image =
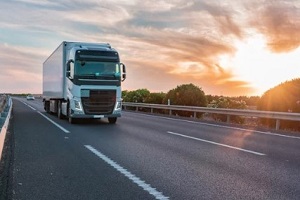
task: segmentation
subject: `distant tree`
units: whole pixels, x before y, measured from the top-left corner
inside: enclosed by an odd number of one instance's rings
[[[219,96],[213,95],[206,95],[206,98],[209,105],[212,101],[213,101],[219,98]]]
[[[229,97],[214,95],[206,95],[207,100],[210,105],[213,101],[219,101],[220,98],[225,98],[229,100],[239,101],[241,102],[245,102],[247,107],[251,106],[252,107],[256,107],[258,102],[260,98],[259,96],[243,96],[233,97]]]
[[[223,98],[222,96],[217,99],[209,103],[210,107],[216,108],[220,108],[237,109],[245,109],[246,107],[246,103],[245,101],[232,98],[224,97]],[[216,120],[225,122],[227,119],[227,115],[217,114],[212,114],[212,117]],[[239,116],[231,116],[230,119],[233,122],[241,124],[244,123],[244,118],[243,118]]]
[[[299,113],[300,111],[300,78],[299,78],[288,81],[287,81],[278,85],[273,88],[270,89],[263,94],[258,103],[258,107],[256,108],[259,110],[271,111],[286,112],[295,112]],[[282,120],[281,123],[281,128],[290,129],[299,129],[299,122],[294,122]],[[273,126],[275,125],[275,120],[269,119],[262,119],[261,122],[266,125]]]
[[[146,89],[140,89],[133,91],[129,91],[129,92],[127,91],[123,93],[124,95],[123,99],[125,103],[126,102],[131,102],[140,103],[144,103],[146,98],[147,98],[150,93],[150,91]]]
[[[137,102],[144,103],[146,99],[150,94],[150,91],[147,89],[139,89],[135,91],[136,95],[134,100]]]
[[[132,102],[133,97],[134,95],[133,91],[129,91],[125,90],[127,91],[122,91],[122,97],[124,102]]]
[[[128,90],[123,90],[122,93],[123,102],[125,97],[126,98],[127,93],[128,95]]]
[[[200,106],[205,107],[207,106],[207,102],[205,94],[202,90],[202,89],[192,84],[184,84],[179,86],[178,86],[174,89],[170,90],[166,95],[163,101],[164,104],[167,104],[169,99],[171,104],[171,105],[175,105],[194,106]],[[174,111],[174,114],[177,114],[183,116],[190,116],[194,113],[183,111]],[[198,117],[201,117],[201,114],[199,112]]]
[[[145,103],[158,104],[162,104],[164,99],[166,95],[166,94],[162,92],[160,93],[150,93],[145,99]]]
[[[244,101],[245,101],[247,106],[257,106],[258,102],[259,102],[260,98],[259,96],[249,96],[251,97],[247,97]]]

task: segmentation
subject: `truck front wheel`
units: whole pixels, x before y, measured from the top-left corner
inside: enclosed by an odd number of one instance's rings
[[[117,120],[117,117],[109,117],[108,120],[110,124],[115,124]]]

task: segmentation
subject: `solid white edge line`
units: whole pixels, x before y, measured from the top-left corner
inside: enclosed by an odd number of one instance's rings
[[[182,134],[169,131],[167,131],[167,133],[178,136],[181,136],[182,137],[191,139],[204,142],[216,145],[225,147],[241,151],[245,152],[250,153],[261,156],[264,156],[267,155],[259,152],[254,151],[241,148],[228,145],[224,144],[211,141],[198,138],[190,136],[184,135]]]
[[[49,121],[60,129],[64,132],[66,133],[70,133],[70,131],[69,131],[58,124],[43,114],[39,111],[37,111],[39,114]]]
[[[64,132],[66,133],[70,133],[70,131],[69,131],[58,124],[43,114],[39,111],[37,111],[39,114],[49,121],[60,129]],[[30,108],[35,111],[37,110],[28,104],[22,101],[20,101]]]
[[[246,131],[263,134],[268,135],[283,137],[288,138],[296,139],[300,139],[300,137],[296,136],[285,135],[269,132],[260,131],[256,130],[247,129],[243,128],[233,127],[222,125],[213,124],[202,122],[192,121],[181,119],[176,119],[167,117],[157,116],[150,115],[148,114],[136,113],[134,114],[138,114],[150,117],[157,118],[165,119],[175,121],[179,121],[191,123],[195,124],[199,124],[209,126],[223,128],[231,129],[235,130]],[[129,113],[131,112],[126,112]]]
[[[165,196],[160,192],[158,191],[149,184],[142,180],[138,177],[130,172],[126,169],[102,153],[100,152],[90,145],[84,145],[85,147],[108,164],[125,176],[136,184],[142,188],[150,194],[156,198],[154,199],[162,200],[166,200],[170,198]]]
[[[22,101],[22,103],[23,103],[30,108],[35,111],[37,110],[28,104]]]

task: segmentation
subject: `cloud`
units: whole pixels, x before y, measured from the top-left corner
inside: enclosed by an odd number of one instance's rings
[[[154,89],[156,78],[156,74],[159,74],[164,84],[160,85],[168,85],[168,88],[160,86],[165,92],[171,89],[170,86],[176,87],[175,83],[179,84],[192,82],[202,87],[210,93],[216,93],[223,91],[227,93],[236,95],[240,92],[249,92],[251,89],[248,83],[234,80],[234,73],[220,65],[218,59],[220,55],[232,55],[236,52],[232,40],[232,35],[238,37],[242,35],[241,32],[233,28],[228,28],[228,31],[233,34],[224,35],[221,39],[218,34],[201,34],[213,24],[208,24],[202,29],[185,28],[183,23],[188,16],[181,17],[184,12],[180,13],[176,12],[178,17],[174,19],[178,23],[171,23],[170,26],[162,20],[157,20],[164,17],[168,11],[163,10],[156,13],[154,18],[150,18],[154,11],[141,13],[137,12],[130,19],[121,21],[118,25],[123,31],[123,35],[126,35],[129,49],[135,53],[125,52],[127,58],[134,57],[134,59],[125,59],[129,66],[134,66],[134,71],[141,71],[138,76],[149,77],[153,79],[145,81]],[[125,84],[137,87],[141,85],[140,84]],[[190,66],[182,67],[188,63],[194,63]],[[152,23],[151,20],[161,22],[159,23]],[[203,15],[207,18],[207,12]],[[225,18],[230,21],[231,17]],[[190,8],[184,7],[185,10]],[[221,25],[223,22],[218,21]],[[138,65],[141,65],[139,69]]]
[[[1,92],[20,92],[24,91],[29,92],[36,92],[36,93],[41,91],[42,83],[42,79],[41,75],[42,71],[42,62],[41,58],[45,57],[48,52],[44,52],[39,49],[35,48],[16,47],[5,44],[0,44],[1,51],[0,54],[0,58],[1,62],[0,66],[1,70],[0,78],[2,87]]]
[[[265,36],[267,40],[267,45],[270,50],[278,53],[285,52],[289,52],[299,47],[300,43],[299,33],[300,31],[300,2],[291,0],[291,1],[280,0],[276,1],[267,1],[262,4],[252,4],[251,7],[257,9],[257,15],[251,21],[251,26],[255,28]]]
[[[32,5],[39,6],[48,7],[56,6],[60,5],[56,2],[47,0],[12,0],[17,3],[22,3],[28,5]]]
[[[127,85],[137,86],[135,77],[143,76],[141,80],[147,80],[145,83],[150,90],[168,90],[180,83],[193,82],[207,88],[219,88],[221,82],[230,86],[234,75],[218,64],[218,56],[224,54],[233,54],[235,50],[231,43],[232,36],[241,37],[241,31],[230,13],[230,9],[223,6],[210,4],[199,1],[188,1],[178,0],[173,2],[159,1],[153,5],[153,1],[145,0],[142,5],[139,1],[135,2],[123,1],[113,5],[110,1],[76,1],[60,3],[53,1],[18,0],[14,12],[26,17],[15,17],[8,13],[1,14],[5,19],[2,23],[6,28],[16,32],[20,29],[29,38],[28,42],[43,44],[44,37],[50,37],[52,49],[47,45],[43,47],[50,52],[60,43],[59,38],[78,41],[84,40],[110,42],[121,51],[121,56],[129,67],[128,72],[132,77]],[[18,51],[18,61],[24,68],[41,65],[42,59],[31,62],[24,62],[34,54],[25,55]],[[194,62],[194,66],[187,69],[181,67],[182,63]],[[16,69],[15,74],[23,70],[7,60],[7,64]],[[158,84],[156,80],[159,74],[163,84]],[[38,70],[32,70],[37,74],[42,73]],[[12,5],[8,4],[3,5],[7,8]],[[2,57],[10,58],[8,54]],[[56,40],[56,46],[52,46]]]
[[[233,54],[235,51],[234,47],[229,44],[203,38],[195,37],[189,37],[177,32],[166,32],[150,29],[139,29],[138,32],[143,31],[142,35],[150,35],[142,39],[134,37],[126,40],[129,44],[120,49],[122,59],[127,65],[128,78],[125,83],[125,88],[131,90],[141,88],[147,88],[153,91],[162,91],[166,92],[180,84],[193,83],[203,88],[206,93],[211,94],[219,94],[221,93],[235,96],[242,93],[249,94],[254,92],[247,82],[236,80],[233,72],[229,69],[227,69],[218,64],[218,56],[225,54]],[[121,44],[116,46],[122,47]],[[126,51],[130,48],[130,52]]]
[[[84,1],[78,0],[53,1],[47,0],[14,0],[1,3],[0,22],[0,44],[6,42],[9,46],[1,45],[5,52],[0,51],[0,58],[3,62],[0,67],[6,66],[5,74],[10,77],[13,72],[16,76],[25,76],[18,77],[20,86],[24,82],[34,85],[28,77],[35,77],[37,84],[41,84],[41,71],[40,67],[47,56],[63,41],[108,42],[120,52],[121,58],[128,68],[128,78],[123,86],[130,89],[147,88],[152,91],[167,91],[180,84],[192,82],[203,88],[206,93],[211,94],[223,93],[232,95],[254,93],[249,83],[238,79],[232,66],[221,66],[220,56],[234,56],[236,52],[235,41],[243,41],[252,30],[262,33],[268,39],[268,47],[275,52],[283,52],[290,51],[298,47],[300,43],[297,34],[299,30],[299,3],[295,1],[266,1],[262,0],[244,1],[215,1],[193,0],[159,0],[154,2],[150,0],[88,0]]]

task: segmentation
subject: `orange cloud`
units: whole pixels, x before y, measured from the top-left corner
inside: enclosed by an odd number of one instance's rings
[[[300,29],[300,13],[295,1],[282,1],[274,1],[266,2],[262,5],[253,4],[252,7],[257,9],[257,14],[255,18],[251,21],[251,25],[255,28],[260,32],[264,34],[267,40],[267,45],[271,51],[279,53],[292,51],[300,46],[300,39],[299,35]]]
[[[128,78],[124,84],[124,89],[130,89],[147,88],[152,91],[166,91],[184,83],[193,83],[201,87],[208,94],[222,94],[227,95],[254,94],[250,84],[237,78],[238,66],[222,66],[220,58],[225,57],[234,57],[236,53],[235,45],[237,40],[241,41],[254,31],[264,34],[268,42],[268,47],[274,52],[286,52],[297,48],[300,44],[297,33],[299,32],[299,2],[292,0],[262,1],[258,0],[244,1],[215,1],[193,0],[159,1],[154,3],[150,0],[144,0],[142,5],[135,1],[118,1],[114,0],[100,3],[94,0],[84,1],[75,0],[72,5],[66,8],[65,4],[33,1],[18,0],[4,3],[3,10],[0,14],[2,20],[0,24],[4,33],[0,37],[0,41],[6,42],[20,46],[32,44],[43,47],[31,49],[0,45],[1,51],[0,53],[2,76],[12,74],[6,69],[11,68],[20,81],[16,80],[21,89],[27,82],[19,76],[35,77],[38,81],[32,81],[30,87],[41,83],[37,77],[41,77],[41,67],[44,60],[54,49],[62,41],[108,42],[120,52],[121,59],[127,66]],[[47,53],[40,53],[42,48],[47,49]],[[27,74],[28,70],[34,74]],[[18,13],[17,17],[14,13]]]
[[[223,44],[218,44],[211,41],[207,41],[196,38],[185,37],[187,40],[183,40],[184,37],[177,37],[173,36],[169,37],[162,37],[161,35],[160,39],[150,40],[134,41],[137,48],[134,56],[126,56],[123,61],[124,61],[129,69],[128,72],[128,78],[124,84],[124,88],[130,90],[142,88],[147,88],[152,91],[162,91],[166,92],[174,88],[178,85],[188,83],[194,83],[203,89],[206,94],[220,94],[236,96],[243,94],[246,95],[253,94],[254,91],[247,82],[236,80],[233,72],[217,64],[217,56],[224,53],[231,54],[235,49],[229,45]],[[178,38],[176,42],[172,42],[174,38]],[[201,41],[200,43],[196,41]],[[196,45],[198,43],[201,45]]]

